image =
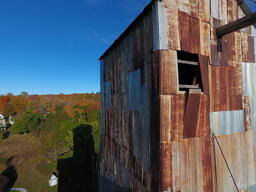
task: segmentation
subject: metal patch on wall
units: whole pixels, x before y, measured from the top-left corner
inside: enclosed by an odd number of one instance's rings
[[[249,98],[250,113],[251,123],[251,128],[256,128],[256,89],[256,63],[242,63],[243,75],[243,92],[244,96],[248,96]]]
[[[213,133],[217,136],[226,135],[242,132],[244,131],[244,112],[243,110],[240,110],[236,111],[229,111],[211,112],[210,115],[210,126]]]
[[[256,192],[256,185],[251,185],[253,186],[249,186],[247,192]]]
[[[141,70],[139,69],[133,72],[130,72],[128,75],[128,109],[132,111],[140,111],[140,101],[141,93],[140,95],[141,87]]]
[[[167,14],[162,2],[156,0],[155,5],[153,8],[153,36],[154,50],[167,49],[168,49],[168,29]]]
[[[108,109],[112,108],[111,107],[111,83],[112,82],[109,81],[105,82],[105,107]]]

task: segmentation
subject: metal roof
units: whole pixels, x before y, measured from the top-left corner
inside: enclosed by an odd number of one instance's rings
[[[136,24],[142,20],[146,14],[147,13],[152,10],[152,8],[153,4],[157,1],[163,1],[161,0],[152,0],[143,10],[135,19],[124,31],[112,44],[100,57],[99,60],[101,60],[113,50],[113,48],[117,46],[126,36]],[[236,0],[236,1],[241,8],[243,12],[247,15],[251,13],[252,13],[252,9],[250,9],[249,6],[252,8],[252,7],[255,3],[255,12],[256,10],[256,0]]]
[[[136,27],[136,24],[142,20],[146,14],[148,12],[152,10],[152,5],[153,7],[154,2],[159,1],[163,1],[161,0],[152,0],[143,10],[136,18],[124,31],[113,43],[103,54],[99,59],[100,60],[104,57],[110,52],[111,52],[114,47],[117,46],[118,43],[122,41],[131,30],[135,25]]]

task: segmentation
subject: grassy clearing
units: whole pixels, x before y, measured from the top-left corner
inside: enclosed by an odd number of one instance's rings
[[[52,172],[56,170],[56,162],[50,159],[46,158],[45,153],[39,139],[30,134],[25,135],[15,135],[3,141],[0,141],[0,171],[2,172],[5,168],[5,160],[11,157],[14,157],[14,164],[18,171],[18,178],[16,183],[14,187],[18,188],[19,187],[26,188],[30,192],[57,192],[57,188],[52,188],[48,187],[48,180]]]

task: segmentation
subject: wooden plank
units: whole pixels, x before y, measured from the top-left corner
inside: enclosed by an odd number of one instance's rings
[[[179,88],[183,88],[194,89],[198,89],[199,88],[199,84],[195,85],[187,85],[179,84]]]
[[[182,64],[191,65],[198,65],[198,62],[189,61],[183,60],[178,60],[178,64]]]
[[[216,29],[216,33],[218,37],[220,37],[226,34],[236,31],[245,27],[247,27],[255,23],[256,23],[256,13],[252,13],[240,19],[233,21],[231,21],[227,24],[220,27]]]

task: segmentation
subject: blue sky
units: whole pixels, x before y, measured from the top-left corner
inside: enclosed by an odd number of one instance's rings
[[[47,94],[70,93],[96,92],[100,90],[99,79],[99,63],[98,58],[103,53],[128,25],[140,12],[150,0],[0,0],[0,68],[1,78],[0,94],[5,94],[9,92],[17,94],[23,91],[27,91],[31,94]]]

